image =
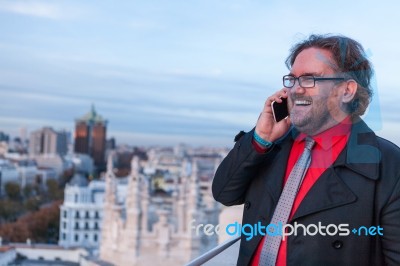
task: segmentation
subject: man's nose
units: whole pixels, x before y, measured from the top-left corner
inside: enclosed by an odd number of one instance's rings
[[[294,94],[304,94],[306,91],[306,89],[300,86],[299,82],[300,81],[296,80],[294,85],[291,89],[291,92]]]

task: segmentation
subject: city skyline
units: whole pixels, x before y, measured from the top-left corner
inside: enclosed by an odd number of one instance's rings
[[[103,1],[90,2],[70,1],[0,1],[1,24],[0,29],[0,91],[2,98],[0,105],[0,130],[13,136],[19,135],[19,129],[25,127],[29,132],[47,126],[72,132],[75,119],[88,112],[93,103],[98,112],[109,121],[107,138],[115,137],[118,144],[145,145],[174,145],[181,142],[193,145],[232,146],[234,136],[241,130],[248,131],[253,127],[266,97],[282,87],[281,77],[288,73],[284,61],[292,44],[312,33],[340,33],[358,40],[364,47],[375,68],[374,97],[371,110],[366,116],[367,123],[380,135],[400,145],[400,126],[395,115],[400,107],[396,104],[400,99],[400,94],[396,90],[397,84],[395,63],[400,56],[397,46],[399,39],[393,32],[393,26],[400,24],[400,19],[396,12],[399,3],[391,0],[384,5],[369,1],[351,3],[347,1],[336,1],[334,7],[330,4],[307,1],[301,3],[279,2],[210,1],[170,2],[156,1],[151,3],[119,1],[118,5]],[[332,8],[337,8],[335,15],[326,15]]]

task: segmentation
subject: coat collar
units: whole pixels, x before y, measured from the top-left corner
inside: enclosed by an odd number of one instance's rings
[[[361,118],[357,117],[353,122],[349,139],[345,148],[334,163],[332,167],[344,166],[359,174],[360,174],[367,178],[375,180],[379,178],[379,165],[381,158],[377,137],[374,133]],[[290,144],[295,140],[300,133],[293,127],[292,127],[289,134],[285,135],[285,139],[290,139]],[[283,139],[277,143],[284,142]]]
[[[334,167],[339,166],[344,166],[365,177],[376,181],[379,177],[379,168],[381,157],[377,137],[373,131],[369,128],[363,120],[359,118],[353,123],[350,136],[344,152],[340,155],[333,165]]]

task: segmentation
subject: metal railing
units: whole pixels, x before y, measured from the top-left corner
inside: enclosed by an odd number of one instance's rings
[[[240,239],[240,236],[237,236],[233,238],[228,240],[212,249],[200,256],[191,261],[184,266],[198,266],[203,264],[212,259],[227,249],[235,243]]]

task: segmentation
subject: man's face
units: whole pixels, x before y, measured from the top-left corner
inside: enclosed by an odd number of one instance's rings
[[[301,88],[297,80],[294,87],[289,90],[289,100],[288,102],[291,122],[299,131],[311,135],[317,134],[335,125],[342,120],[346,115],[341,109],[341,87],[345,86],[346,82],[328,81],[316,81],[314,88]],[[330,51],[317,48],[308,48],[299,53],[294,62],[290,74],[296,77],[304,75],[311,75],[315,77],[337,77],[334,67],[336,65],[333,59]]]

